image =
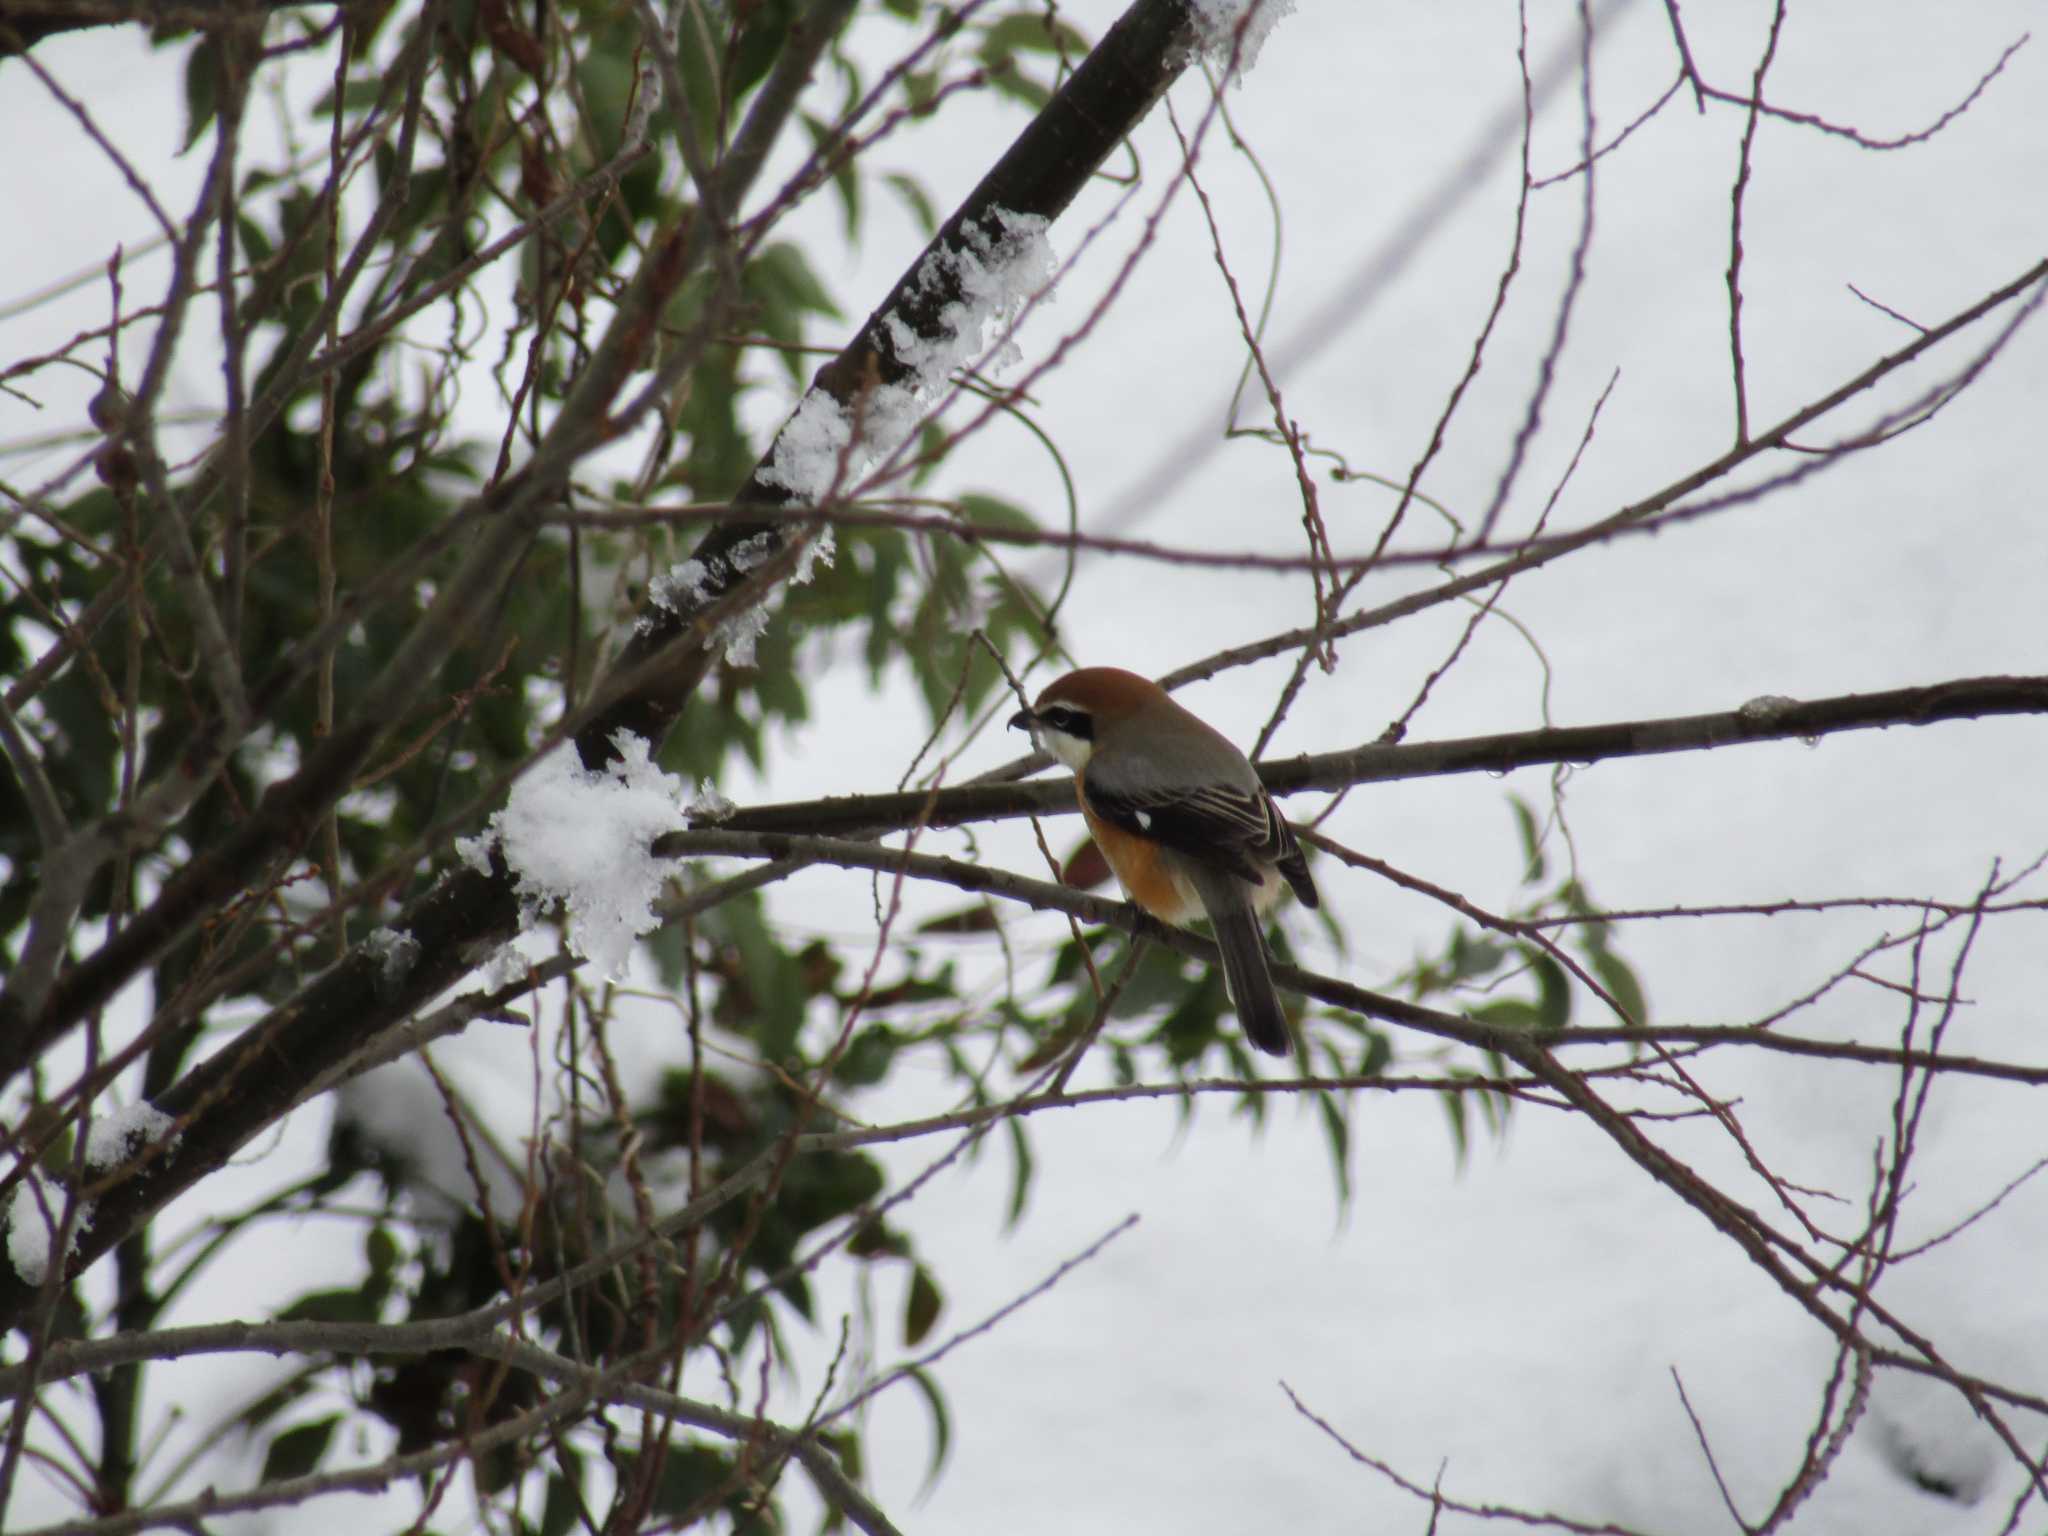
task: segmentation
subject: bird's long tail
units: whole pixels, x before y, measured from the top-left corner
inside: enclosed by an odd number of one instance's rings
[[[1250,892],[1243,882],[1225,873],[1198,883],[1222,959],[1226,986],[1248,1041],[1262,1051],[1282,1057],[1290,1053],[1290,1037],[1285,1014],[1271,978],[1262,924],[1251,903]]]

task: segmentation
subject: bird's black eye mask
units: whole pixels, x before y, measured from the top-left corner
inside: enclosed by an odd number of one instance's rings
[[[1093,741],[1093,720],[1091,714],[1060,705],[1055,705],[1039,713],[1037,717],[1039,722],[1052,729],[1081,740]]]

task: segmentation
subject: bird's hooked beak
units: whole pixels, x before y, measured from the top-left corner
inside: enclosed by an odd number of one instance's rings
[[[1037,717],[1031,708],[1021,709],[1011,716],[1007,723],[1009,728],[1033,732],[1037,723]]]

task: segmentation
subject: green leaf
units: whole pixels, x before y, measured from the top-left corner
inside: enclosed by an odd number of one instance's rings
[[[905,1310],[904,1339],[906,1347],[915,1347],[927,1337],[938,1318],[943,1306],[942,1296],[928,1270],[921,1264],[914,1268]]]
[[[922,233],[928,238],[936,233],[939,226],[937,211],[921,184],[911,176],[900,173],[886,173],[881,180],[899,197],[920,227]]]
[[[983,55],[1021,50],[1064,56],[1086,53],[1089,49],[1085,38],[1076,30],[1042,13],[1020,12],[1000,17],[984,31]]]
[[[860,1031],[841,1056],[835,1070],[835,1076],[842,1082],[855,1087],[871,1086],[885,1080],[900,1043],[896,1030],[886,1024],[875,1024]]]
[[[638,75],[630,59],[620,49],[599,45],[587,49],[576,62],[580,101],[585,108],[582,125],[593,152],[602,161],[618,154],[628,107],[638,87]],[[621,221],[607,217],[599,229],[604,257],[609,263],[626,237]]]
[[[82,809],[98,816],[114,783],[114,764],[118,743],[110,727],[110,713],[82,668],[75,668],[40,696],[38,701],[66,745],[65,770],[56,787],[69,803],[64,808],[75,816]]]
[[[236,1418],[235,1423],[241,1427],[253,1431],[302,1398],[311,1390],[311,1380],[302,1376],[287,1381],[255,1401]]]
[[[1005,531],[1035,532],[1039,524],[1027,511],[1010,502],[986,493],[970,492],[958,496],[957,503],[963,521],[976,526]]]
[[[864,1459],[859,1435],[849,1431],[819,1430],[814,1437],[833,1454],[849,1477],[857,1481],[864,1475]]]
[[[796,306],[834,319],[842,318],[842,313],[821,280],[817,277],[800,248],[791,243],[781,242],[769,246],[758,254],[750,265],[749,276],[756,284],[777,288]]]
[[[701,140],[707,143],[713,142],[717,127],[718,102],[724,98],[720,76],[723,62],[715,56],[715,43],[705,27],[685,23],[675,33],[677,60],[686,102],[696,119],[696,128]],[[638,50],[638,40],[623,28],[616,34],[620,37],[619,58],[629,61]],[[658,110],[660,119],[671,120],[673,115],[665,100]]]
[[[1536,1007],[1540,1027],[1547,1031],[1560,1031],[1569,1023],[1572,1005],[1572,996],[1569,978],[1563,966],[1549,953],[1526,946],[1524,952],[1537,984],[1538,992]]]
[[[940,79],[934,70],[911,70],[902,77],[902,85],[909,104],[911,117],[927,117],[933,109],[938,98]]]
[[[1136,965],[1111,1009],[1112,1018],[1137,1018],[1185,1000],[1189,986],[1185,964],[1180,956],[1162,946],[1125,939],[1108,962],[1098,960],[1098,967],[1105,971],[1105,983],[1124,962],[1123,948],[1133,942],[1141,944]]]
[[[932,1419],[933,1446],[932,1457],[920,1495],[930,1492],[944,1463],[950,1447],[950,1420],[943,1396],[936,1382],[921,1368],[911,1368],[906,1375],[923,1396]]]
[[[1511,998],[1493,1001],[1470,1010],[1470,1015],[1474,1020],[1497,1028],[1534,1032],[1544,1027],[1539,1009],[1530,1002]]]
[[[726,902],[700,920],[701,930],[725,951],[719,958],[728,975],[715,1010],[717,1018],[754,1039],[764,1059],[778,1062],[794,1052],[810,995],[800,965],[781,946],[767,923],[758,896]]]
[[[751,14],[732,53],[730,93],[734,100],[741,98],[767,74],[788,37],[796,12],[794,0],[768,0],[751,8]]]
[[[865,1155],[839,1152],[813,1152],[791,1162],[776,1209],[802,1233],[849,1214],[876,1197],[886,1184],[880,1165]]]
[[[278,1317],[280,1322],[373,1322],[377,1320],[377,1310],[362,1288],[318,1291],[305,1294],[289,1305]]]
[[[1465,1093],[1460,1091],[1446,1091],[1437,1095],[1447,1117],[1453,1145],[1455,1167],[1461,1173],[1467,1162],[1469,1147]]]
[[[267,235],[255,221],[245,215],[238,215],[236,221],[237,233],[247,261],[254,267],[266,263],[273,253],[274,248]]]
[[[945,430],[935,421],[926,421],[920,428],[918,456],[911,467],[911,484],[913,489],[921,487],[935,474],[943,462],[947,436]]]
[[[700,1442],[678,1442],[667,1446],[656,1479],[653,1502],[655,1508],[666,1515],[678,1516],[702,1512],[701,1507],[731,1481],[733,1469],[728,1458]],[[620,1487],[633,1487],[644,1474],[642,1452],[618,1452],[616,1458]]]
[[[221,46],[212,38],[202,38],[187,57],[184,85],[187,114],[186,132],[181,151],[190,150],[217,114]]]
[[[387,1228],[380,1224],[371,1228],[365,1236],[365,1255],[373,1277],[380,1279],[388,1277],[402,1256],[398,1244]]]
[[[307,1475],[316,1469],[341,1418],[335,1415],[284,1431],[272,1440],[267,1450],[260,1481],[275,1482]]]
[[[1506,1095],[1494,1090],[1481,1090],[1475,1094],[1490,1131],[1498,1138],[1504,1136],[1514,1101]],[[1506,1068],[1505,1063],[1495,1059],[1494,1064],[1495,1071],[1504,1075]]]
[[[1452,983],[1463,982],[1490,975],[1501,968],[1508,960],[1512,952],[1506,945],[1481,937],[1461,928],[1453,931],[1447,953],[1447,980]]]
[[[1050,87],[1024,74],[1016,65],[1014,59],[1006,57],[989,62],[988,73],[990,84],[1000,93],[1017,101],[1033,112],[1042,111],[1053,98]]]
[[[861,209],[861,189],[855,155],[841,155],[833,162],[832,181],[842,209],[845,236],[850,243],[857,238]],[[806,112],[801,119],[812,140],[814,153],[821,162],[828,160],[839,145],[839,136],[827,123]]]
[[[1510,795],[1509,802],[1515,817],[1522,848],[1524,864],[1523,883],[1536,884],[1544,878],[1546,866],[1540,838],[1540,824],[1531,807],[1518,796]]]
[[[653,962],[663,988],[672,993],[680,992],[687,978],[688,942],[685,930],[681,924],[665,924],[644,937],[641,942],[644,951]]]
[[[372,72],[353,76],[345,86],[340,98],[345,111],[351,115],[367,111],[374,106],[387,87],[387,82],[381,73]],[[330,85],[312,105],[311,114],[317,117],[328,117],[334,112],[335,94]]]
[[[549,1478],[538,1536],[564,1536],[577,1525],[582,1515],[583,1503],[581,1492],[583,1474],[581,1457],[565,1446],[560,1446],[557,1453],[560,1470]]]
[[[1026,1208],[1034,1170],[1034,1162],[1025,1128],[1020,1117],[1012,1117],[1006,1122],[1013,1159],[1013,1168],[1010,1196],[1005,1217],[1005,1227],[1013,1230],[1021,1220]]]
[[[1238,1039],[1235,1033],[1226,1034],[1221,1021],[1229,1002],[1218,969],[1202,968],[1185,992],[1181,1003],[1166,1014],[1154,1036],[1166,1046],[1170,1066],[1180,1071],[1195,1065],[1220,1038],[1227,1044]],[[1255,1116],[1263,1109],[1263,1096],[1255,1096],[1250,1108]],[[1249,1058],[1240,1058],[1239,1066]]]
[[[1336,1095],[1326,1092],[1315,1095],[1326,1138],[1330,1145],[1331,1162],[1337,1188],[1339,1211],[1348,1207],[1351,1201],[1352,1187],[1349,1166],[1350,1138],[1342,1103]]]
[[[1626,1023],[1633,1027],[1646,1027],[1649,1018],[1646,995],[1632,967],[1607,947],[1604,938],[1596,938],[1589,932],[1581,946],[1591,969],[1626,1014]]]
[[[471,1463],[471,1476],[477,1492],[488,1500],[516,1485],[526,1469],[522,1447],[510,1444],[500,1444],[474,1456]]]
[[[909,1239],[883,1222],[871,1220],[862,1224],[849,1238],[845,1250],[850,1256],[864,1260],[887,1258],[909,1259],[913,1251]]]

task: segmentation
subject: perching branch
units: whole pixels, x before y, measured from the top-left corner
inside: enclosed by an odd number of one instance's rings
[[[1269,790],[1280,795],[1463,773],[1503,774],[1516,769],[1708,750],[1742,744],[1792,740],[1811,742],[1838,733],[1996,716],[2048,714],[2048,677],[1988,677],[1807,701],[1772,696],[1755,699],[1735,709],[1709,714],[1393,745],[1371,743],[1344,751],[1265,760],[1257,766]],[[724,830],[849,836],[917,825],[937,827],[1074,810],[1071,785],[1063,779],[1014,784],[984,784],[927,792],[829,797],[823,800],[741,808],[717,824]]]

